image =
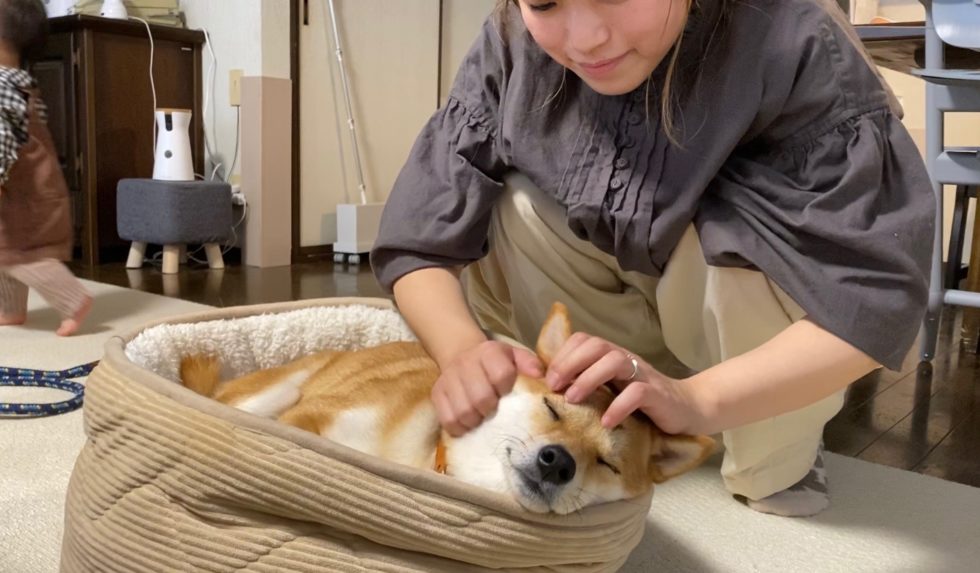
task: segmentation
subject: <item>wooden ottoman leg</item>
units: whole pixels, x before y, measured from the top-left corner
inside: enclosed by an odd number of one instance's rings
[[[211,269],[225,269],[220,245],[216,243],[207,243],[205,246],[208,262]]]
[[[179,264],[180,244],[171,244],[163,246],[163,260],[162,273],[167,274],[174,274],[178,272]]]
[[[146,246],[146,242],[132,241],[126,264],[126,268],[134,269],[142,267],[145,255]]]

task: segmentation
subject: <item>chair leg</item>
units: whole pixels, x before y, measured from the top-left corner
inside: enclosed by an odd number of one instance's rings
[[[944,275],[944,289],[957,289],[959,284],[962,261],[963,248],[969,202],[969,188],[964,185],[957,185],[956,189],[951,230]]]
[[[225,268],[221,251],[221,246],[216,243],[207,243],[205,247],[209,268],[214,269],[223,269]]]
[[[176,244],[171,244],[163,246],[163,260],[162,273],[167,274],[174,274],[178,272],[179,262],[180,245]]]
[[[161,278],[162,288],[162,293],[166,296],[174,298],[180,298],[180,275],[176,274],[163,274]]]
[[[133,241],[131,244],[126,264],[126,268],[135,269],[142,267],[145,255],[146,246],[147,246],[145,242]]]
[[[938,331],[940,323],[940,315],[941,309],[936,309],[928,308],[919,332],[920,344],[920,360],[928,362],[932,360],[935,356],[938,340]]]

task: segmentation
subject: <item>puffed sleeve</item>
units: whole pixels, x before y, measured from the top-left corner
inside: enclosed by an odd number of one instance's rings
[[[395,281],[405,274],[422,268],[466,265],[488,253],[488,229],[493,205],[500,193],[506,166],[499,148],[499,103],[506,84],[505,58],[501,54],[501,38],[491,19],[487,21],[480,37],[471,49],[460,68],[446,105],[435,113],[419,135],[388,197],[371,257],[374,272],[382,287],[390,292]]]
[[[769,276],[803,308],[814,322],[845,340],[890,369],[898,369],[916,337],[926,308],[934,231],[935,199],[921,155],[899,118],[888,91],[849,34],[825,18],[819,33],[796,53],[801,55],[781,72],[787,81],[774,80],[769,95],[779,92],[779,101],[763,119],[759,135],[733,154],[711,186],[698,224],[709,264],[753,265]]]

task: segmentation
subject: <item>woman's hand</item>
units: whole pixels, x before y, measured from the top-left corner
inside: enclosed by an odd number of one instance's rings
[[[698,434],[707,417],[703,399],[693,393],[691,384],[665,376],[641,359],[635,357],[622,348],[604,339],[577,332],[562,347],[549,365],[546,381],[553,391],[565,390],[566,399],[572,403],[580,402],[601,386],[610,383],[620,391],[602,417],[603,427],[614,428],[635,411],[641,411],[666,433]]]
[[[459,436],[476,427],[495,410],[500,398],[510,392],[519,373],[533,377],[542,377],[543,367],[537,357],[531,352],[496,341],[485,341],[459,354],[443,369],[433,387],[431,395],[441,425],[451,436]]]

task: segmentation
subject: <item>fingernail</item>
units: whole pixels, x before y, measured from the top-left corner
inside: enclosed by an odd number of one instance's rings
[[[566,391],[565,395],[566,401],[573,403],[577,403],[581,399],[580,392],[578,388],[573,387]]]

